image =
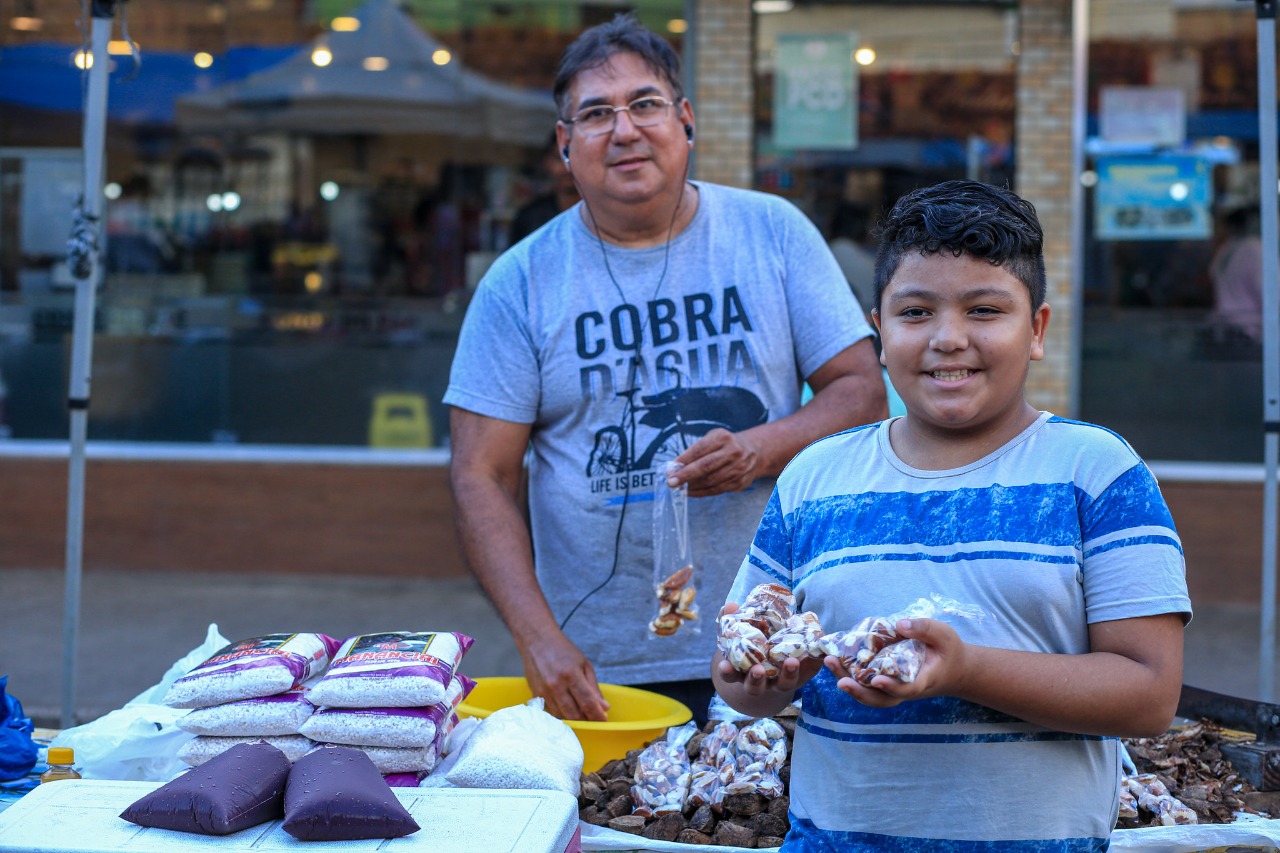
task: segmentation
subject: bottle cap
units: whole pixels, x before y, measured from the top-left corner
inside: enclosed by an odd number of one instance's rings
[[[49,764],[62,764],[69,765],[74,763],[74,752],[73,748],[65,747],[49,747],[46,761]]]

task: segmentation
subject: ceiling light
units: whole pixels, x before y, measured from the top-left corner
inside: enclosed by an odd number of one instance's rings
[[[91,68],[93,64],[93,53],[82,50],[77,50],[73,55],[72,59],[76,67],[82,70],[86,70]]]
[[[442,66],[446,65],[450,62],[452,57],[450,52],[447,50],[442,48],[436,50],[432,55],[432,59],[435,64]]]
[[[875,62],[876,58],[876,54],[874,50],[870,48],[860,48],[854,52],[853,57],[858,64],[864,66],[869,66]]]
[[[365,70],[374,71],[385,71],[388,67],[389,63],[387,57],[375,56],[365,57],[362,64]]]
[[[677,18],[669,20],[667,24],[668,31],[674,34],[682,34],[687,32],[688,24],[686,20]]]
[[[35,32],[40,30],[43,25],[43,20],[37,17],[18,16],[11,19],[10,25],[12,29],[19,31],[30,32]]]
[[[790,0],[754,0],[752,7],[753,11],[757,14],[772,14],[789,12],[793,9],[794,3]]]
[[[333,31],[340,32],[354,32],[359,30],[361,24],[359,19],[351,16],[340,16],[332,20],[330,26]]]
[[[195,54],[193,58],[193,61],[196,66],[203,69],[209,68],[213,63],[213,58],[211,54],[202,51]]]
[[[120,39],[111,39],[108,44],[108,53],[112,55],[132,55],[133,51],[133,45],[131,41]]]
[[[312,51],[311,58],[312,63],[320,68],[328,65],[333,61],[333,55],[327,47],[319,46]]]

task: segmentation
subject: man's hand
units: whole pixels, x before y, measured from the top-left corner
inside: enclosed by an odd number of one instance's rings
[[[734,433],[722,428],[715,428],[699,439],[675,459],[682,467],[667,480],[672,488],[688,483],[690,497],[702,497],[745,490],[761,475],[762,458],[759,451],[744,433]]]
[[[530,648],[522,650],[525,675],[534,695],[544,697],[546,712],[564,720],[605,721],[609,705],[602,695],[591,663],[562,632],[553,637],[543,636]]]

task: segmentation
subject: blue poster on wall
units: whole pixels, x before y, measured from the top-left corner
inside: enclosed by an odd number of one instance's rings
[[[1150,240],[1209,239],[1212,233],[1211,199],[1211,171],[1208,162],[1197,156],[1177,155],[1153,157],[1120,156],[1099,158],[1096,165],[1097,183],[1095,189],[1095,238],[1101,240]]]

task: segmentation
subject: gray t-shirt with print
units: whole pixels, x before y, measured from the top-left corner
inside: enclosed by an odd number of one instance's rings
[[[656,613],[653,520],[655,477],[670,459],[713,427],[738,431],[791,414],[800,406],[802,381],[836,354],[872,333],[817,228],[788,201],[762,193],[697,182],[700,206],[684,232],[657,248],[627,249],[601,243],[583,224],[581,202],[503,254],[482,280],[467,311],[444,403],[487,416],[531,425],[530,507],[537,576],[558,622],[592,662],[601,682],[625,684],[707,677],[714,646],[716,613],[751,542],[774,481],[761,479],[744,492],[688,500],[688,522],[701,617],[663,638],[647,628]]]

